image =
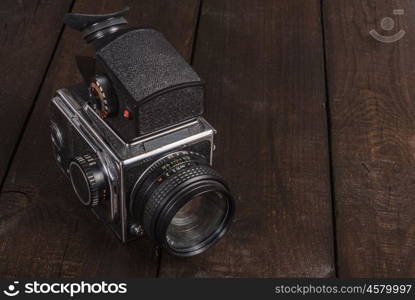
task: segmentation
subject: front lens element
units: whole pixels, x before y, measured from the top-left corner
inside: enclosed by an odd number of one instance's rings
[[[218,228],[220,228],[227,214],[228,207],[227,200],[220,192],[207,192],[193,198],[183,206],[179,210],[172,219],[167,229],[166,236],[166,240],[171,247],[180,250],[196,247],[196,246],[213,237]]]

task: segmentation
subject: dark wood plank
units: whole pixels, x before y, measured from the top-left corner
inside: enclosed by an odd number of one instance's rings
[[[415,273],[415,263],[412,258],[415,253],[415,208],[413,196],[415,192],[415,103],[413,97],[415,93],[415,57],[413,51],[415,44],[415,36],[413,32],[415,21],[411,16],[415,11],[414,1],[362,0],[324,1],[324,18],[326,37],[328,65],[329,98],[331,112],[333,160],[337,214],[337,231],[339,275],[345,277],[412,277]],[[381,34],[389,36],[404,28],[407,32],[403,39],[394,43],[386,44],[375,40],[368,33],[374,28]],[[392,17],[396,23],[395,28],[389,32],[381,29],[380,22],[385,17]],[[405,9],[405,16],[393,16],[393,9]]]
[[[2,182],[14,149],[17,143],[36,94],[38,90],[62,28],[62,17],[70,8],[72,0],[54,1],[27,1],[1,0],[0,5],[0,97],[0,136],[2,136],[0,151],[0,183]]]
[[[83,209],[78,202],[67,181],[57,168],[53,160],[49,138],[48,121],[48,104],[56,89],[70,85],[81,80],[76,68],[74,56],[86,52],[88,48],[81,39],[79,33],[66,28],[65,30],[33,113],[5,183],[0,199],[0,276],[40,276],[47,277],[106,276],[115,277],[138,276],[155,276],[158,265],[157,252],[152,241],[144,240],[124,245],[99,221],[87,209]],[[131,8],[129,19],[131,25],[151,24],[165,33],[167,37],[189,59],[199,3],[193,0],[169,1],[130,1],[80,0],[75,2],[74,11],[95,13],[116,11],[128,4]]]
[[[195,67],[207,84],[206,117],[218,130],[215,167],[228,179],[236,195],[237,213],[233,226],[227,236],[211,250],[200,256],[184,260],[162,253],[161,276],[205,277],[210,276],[266,277],[273,276],[302,276],[329,277],[334,276],[332,226],[325,102],[324,70],[319,1],[310,0],[276,1],[232,1],[210,0],[203,3],[195,57]]]

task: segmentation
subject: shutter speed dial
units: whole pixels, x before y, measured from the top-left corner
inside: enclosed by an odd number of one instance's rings
[[[108,117],[113,116],[117,111],[117,101],[109,80],[105,75],[96,74],[92,79],[89,87],[91,100],[91,105],[92,107],[100,117],[104,119]]]
[[[109,189],[108,184],[101,165],[98,158],[95,154],[89,153],[74,158],[69,165],[69,173],[72,185],[74,190],[82,204],[86,206],[95,206],[108,197]]]

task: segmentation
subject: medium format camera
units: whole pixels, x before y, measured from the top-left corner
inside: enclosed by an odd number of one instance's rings
[[[205,251],[223,236],[229,227],[234,213],[234,201],[226,182],[211,166],[214,147],[213,138],[215,130],[200,116],[203,112],[203,85],[201,79],[160,32],[150,28],[128,28],[124,16],[128,8],[118,12],[104,15],[66,14],[64,21],[66,25],[81,32],[82,37],[95,48],[95,57],[77,57],[78,66],[85,82],[72,87],[58,90],[50,105],[50,123],[53,151],[58,165],[69,178],[75,192],[82,204],[88,207],[125,242],[146,234],[158,242],[170,252],[178,256],[191,256]]]

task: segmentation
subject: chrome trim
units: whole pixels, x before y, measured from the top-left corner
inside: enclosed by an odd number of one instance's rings
[[[196,143],[205,140],[205,137],[210,137],[213,133],[212,129],[186,138],[166,145],[151,151],[146,152],[142,154],[129,159],[123,160],[122,163],[125,166],[127,166],[152,156],[155,156],[173,149],[182,146],[195,144]]]
[[[85,119],[80,113],[79,111],[75,110],[73,110],[73,115],[69,116],[65,113],[69,120],[70,119],[74,121],[74,127],[76,127],[80,129],[79,127],[84,126],[88,129],[88,133],[95,139],[99,142],[98,146],[100,146],[110,153],[113,158],[118,161],[120,161],[118,157],[107,144],[102,138],[92,127]],[[62,90],[58,90],[59,98],[63,101],[71,102],[74,101],[72,97],[70,95],[62,93]]]
[[[141,139],[136,140],[129,144],[125,145],[132,146],[149,141],[165,135],[167,135],[176,131],[178,131],[182,129],[197,125],[199,123],[196,119],[187,123],[182,123],[182,124],[175,127],[170,127],[166,129],[168,130],[163,131],[159,131],[154,134],[150,135],[147,135]]]

